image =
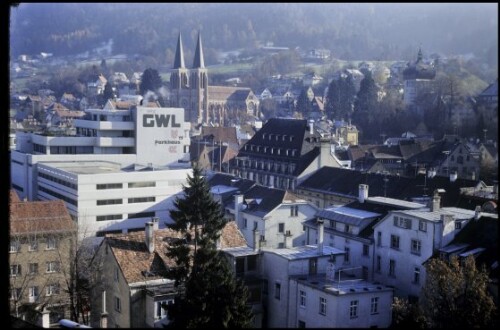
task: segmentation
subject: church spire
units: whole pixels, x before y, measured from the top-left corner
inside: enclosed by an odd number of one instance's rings
[[[204,59],[202,47],[201,38],[201,32],[199,32],[198,37],[198,39],[196,47],[195,56],[194,54],[193,68],[205,68],[204,63]]]
[[[182,45],[181,33],[179,31],[179,34],[175,56],[174,64],[173,69],[185,68],[184,57]]]
[[[417,59],[417,63],[422,61],[423,57],[422,51],[420,46],[418,53]]]

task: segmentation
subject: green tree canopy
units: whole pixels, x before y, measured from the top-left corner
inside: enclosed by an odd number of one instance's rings
[[[174,222],[169,227],[182,233],[185,240],[179,240],[170,246],[167,255],[175,260],[177,267],[171,270],[171,275],[179,289],[179,293],[174,304],[168,306],[168,314],[171,321],[168,327],[181,328],[206,327],[213,328],[248,327],[252,319],[251,309],[246,304],[249,295],[248,290],[240,280],[235,278],[224,256],[217,250],[216,243],[226,223],[219,203],[212,198],[208,185],[203,177],[199,166],[194,166],[192,175],[187,178],[188,185],[183,188],[185,195],[181,198],[177,198],[174,204],[175,209],[171,210],[170,214]]]
[[[460,262],[456,256],[448,262],[438,259],[431,259],[426,266],[427,274],[426,282],[422,290],[422,294],[419,303],[422,308],[425,319],[430,327],[445,328],[479,328],[492,326],[493,318],[496,309],[492,298],[487,290],[488,280],[488,272],[484,269],[480,270],[476,268],[474,256],[470,256]]]
[[[342,119],[346,120],[351,118],[356,95],[356,91],[353,79],[351,75],[346,75],[342,74],[340,78],[331,82],[328,88],[327,99],[325,107],[328,117],[333,120],[337,119],[338,120]]]
[[[307,92],[307,87],[303,88],[298,98],[297,97],[296,111],[302,114],[304,118],[307,118],[313,109],[311,100],[309,98]]]
[[[144,95],[148,91],[156,92],[162,85],[163,83],[161,77],[156,69],[148,68],[143,73],[141,80],[140,87],[140,91],[141,95]]]

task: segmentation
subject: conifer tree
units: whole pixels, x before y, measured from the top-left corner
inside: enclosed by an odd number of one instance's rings
[[[179,240],[170,246],[167,255],[175,260],[177,267],[171,270],[171,275],[179,291],[174,304],[167,307],[170,322],[169,327],[182,328],[213,327],[217,328],[238,327],[248,327],[252,319],[251,309],[246,304],[249,295],[248,290],[240,280],[235,278],[225,258],[217,249],[217,241],[226,223],[220,205],[211,196],[208,185],[202,175],[202,171],[196,164],[193,169],[193,175],[187,178],[188,185],[183,188],[185,195],[181,198],[177,198],[174,204],[175,209],[171,210],[170,214],[175,223],[168,227],[179,231],[183,234],[184,240]]]

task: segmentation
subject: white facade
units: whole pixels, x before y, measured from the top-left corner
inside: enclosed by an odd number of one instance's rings
[[[436,206],[432,211],[428,209],[397,211],[392,211],[383,219],[374,226],[375,243],[374,260],[374,280],[395,287],[395,294],[399,296],[411,296],[418,297],[426,277],[425,267],[421,264],[429,259],[435,251],[451,242],[459,231],[464,227],[466,222],[474,217],[474,211],[450,207],[440,208]]]
[[[286,200],[270,212],[266,214],[252,212],[251,209],[245,209],[245,205],[243,205],[243,195],[235,195],[235,205],[236,210],[229,210],[234,213],[235,220],[241,232],[250,246],[254,247],[254,230],[257,229],[260,243],[267,247],[276,248],[288,246],[300,246],[305,245],[305,232],[302,222],[313,217],[317,210],[313,205],[306,201],[300,200],[293,202]]]
[[[268,280],[267,291],[268,327],[294,328],[302,326],[309,327],[367,327],[371,326],[386,327],[390,325],[391,317],[392,289],[360,280],[353,280],[345,281],[344,275],[338,282],[338,264],[342,262],[343,251],[320,244],[320,247],[311,245],[287,249],[262,249],[262,276]],[[379,313],[371,315],[369,309],[371,298],[378,298]],[[350,318],[349,310],[351,301],[358,301],[357,317]],[[322,302],[326,303],[323,310]],[[305,297],[301,300],[304,291]]]
[[[38,164],[37,179],[37,199],[43,200],[60,199],[64,200],[72,217],[77,220],[80,238],[102,234],[106,231],[123,232],[133,229],[142,229],[152,217],[158,217],[160,221],[160,227],[164,227],[164,221],[170,222],[169,210],[173,208],[173,203],[176,195],[182,192],[182,187],[191,171],[190,167],[161,169],[144,168],[140,169],[122,169],[120,164],[102,161],[95,162],[85,161],[71,162],[44,162]]]
[[[43,161],[108,161],[117,162],[124,166],[138,164],[164,167],[177,164],[180,160],[188,164],[190,139],[188,135],[190,124],[184,121],[184,110],[174,108],[158,108],[138,107],[131,110],[119,110],[110,108],[86,110],[87,119],[74,120],[77,136],[50,136],[31,133],[16,132],[16,150],[11,151],[11,178],[13,186],[21,197],[33,200],[36,196],[36,188],[33,184],[36,180],[36,163]]]

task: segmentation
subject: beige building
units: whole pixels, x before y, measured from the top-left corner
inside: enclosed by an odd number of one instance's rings
[[[94,259],[94,266],[100,269],[97,280],[100,285],[95,285],[92,294],[92,312],[91,327],[123,327],[128,328],[161,327],[168,322],[166,311],[160,306],[173,303],[176,292],[173,280],[167,278],[167,268],[175,266],[175,262],[166,255],[169,244],[174,240],[181,238],[181,234],[168,228],[158,230],[158,219],[153,217],[153,221],[146,224],[145,230],[124,234],[114,234],[106,236],[100,246]],[[220,249],[246,246],[246,242],[234,222],[229,222],[223,229],[218,245]]]
[[[39,308],[43,305],[50,313],[50,320],[53,324],[60,318],[69,317],[69,297],[67,291],[67,284],[70,279],[71,258],[74,241],[76,237],[76,228],[62,200],[28,202],[20,201],[16,193],[11,189],[10,210],[9,283],[10,287],[9,298],[11,315],[19,317],[25,317],[27,321],[36,322],[37,314],[32,311]]]

